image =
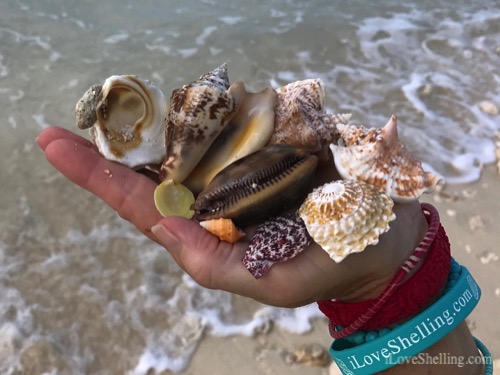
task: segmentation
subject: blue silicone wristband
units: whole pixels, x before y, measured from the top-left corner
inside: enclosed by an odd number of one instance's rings
[[[331,346],[330,354],[344,375],[354,375],[373,374],[394,366],[420,353],[440,340],[450,332],[469,315],[478,303],[481,293],[480,288],[465,267],[461,266],[461,274],[455,285],[442,296],[439,300],[415,317],[375,340],[356,346],[350,341],[343,339],[336,339]]]

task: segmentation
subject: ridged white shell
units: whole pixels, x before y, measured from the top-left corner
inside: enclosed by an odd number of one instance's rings
[[[424,193],[433,191],[438,183],[443,182],[442,178],[430,172],[423,170],[421,162],[413,158],[407,150],[403,143],[399,141],[397,131],[397,117],[393,115],[383,129],[357,127],[352,125],[338,125],[341,136],[337,145],[331,143],[330,147],[334,157],[335,166],[342,178],[363,181],[381,188],[397,202],[406,202],[418,199]]]
[[[389,222],[395,219],[395,215],[392,210],[394,204],[390,197],[377,187],[361,182],[353,180],[339,180],[324,185],[313,190],[299,209],[299,214],[306,226],[309,233],[315,242],[319,244],[330,256],[335,262],[340,262],[349,254],[363,251],[369,245],[378,243],[380,234],[389,231]]]
[[[93,98],[84,96],[77,106],[77,118],[78,116],[78,106],[83,107],[87,106],[88,113],[95,111],[97,120],[90,130],[94,142],[103,156],[110,160],[116,161],[129,167],[134,168],[140,167],[150,164],[160,164],[165,155],[165,142],[164,138],[166,111],[163,92],[152,83],[131,75],[114,75],[105,80],[100,92],[96,89],[97,85],[88,90],[93,93]]]

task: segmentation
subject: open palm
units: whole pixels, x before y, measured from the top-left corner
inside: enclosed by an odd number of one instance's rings
[[[220,240],[206,231],[194,221],[176,217],[162,218],[154,206],[153,194],[157,184],[151,179],[126,167],[103,158],[91,142],[62,128],[51,127],[44,130],[38,137],[38,142],[50,163],[72,182],[101,198],[124,219],[130,221],[145,235],[166,247],[180,267],[202,286],[213,289],[220,289],[248,297],[270,305],[289,307],[301,306],[322,299],[341,298],[345,300],[361,300],[375,297],[381,292],[395,271],[419,241],[425,231],[426,222],[417,203],[394,206],[398,219],[391,224],[391,231],[381,236],[380,244],[367,248],[363,253],[350,255],[340,264],[335,263],[318,245],[312,245],[298,256],[286,262],[275,264],[263,278],[255,279],[246,269],[241,261],[246,249],[246,243],[240,242],[233,245]],[[159,223],[154,232],[150,229]]]

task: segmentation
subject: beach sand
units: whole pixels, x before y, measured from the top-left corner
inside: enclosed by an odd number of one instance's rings
[[[500,326],[497,315],[500,310],[500,261],[497,246],[500,241],[500,175],[495,165],[488,165],[484,170],[480,182],[462,185],[447,185],[439,192],[424,196],[422,200],[432,204],[439,210],[441,219],[449,237],[454,258],[468,268],[482,289],[482,296],[479,304],[466,320],[474,336],[478,337],[490,350],[493,358],[500,358]],[[329,364],[325,363],[320,367],[295,362],[292,353],[299,352],[305,346],[321,349],[325,355],[331,342],[326,319],[315,319],[311,333],[300,335],[288,333],[276,327],[248,338],[239,336],[227,338],[207,337],[200,345],[188,369],[181,374],[188,375],[213,374],[222,375],[288,374],[321,375],[329,374]]]

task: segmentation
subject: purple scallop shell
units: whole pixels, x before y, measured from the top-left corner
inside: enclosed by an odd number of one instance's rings
[[[258,227],[250,241],[249,246],[242,261],[245,266],[255,278],[259,278],[265,275],[265,274],[275,262],[282,262],[294,257],[304,250],[311,243],[311,238],[308,233],[305,224],[296,213],[292,214],[275,217],[268,220]]]

